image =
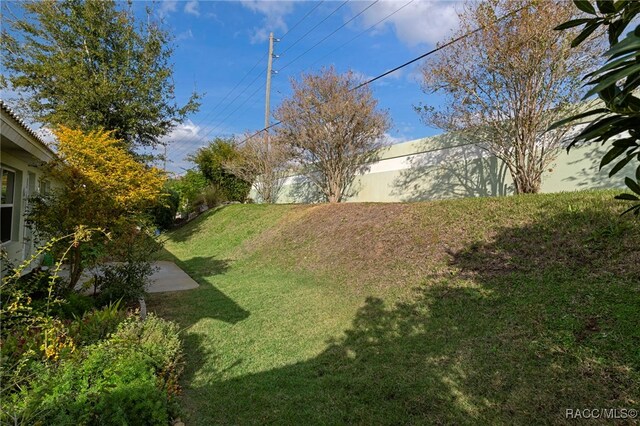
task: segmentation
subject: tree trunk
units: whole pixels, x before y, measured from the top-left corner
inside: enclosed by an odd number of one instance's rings
[[[70,281],[68,287],[69,290],[73,290],[77,284],[81,276],[82,272],[81,260],[81,253],[79,245],[72,248],[72,258],[70,264]]]
[[[330,194],[328,197],[328,202],[333,204],[334,203],[339,203],[341,198],[339,195],[335,194]]]
[[[516,170],[515,175],[512,175],[515,187],[515,194],[538,193],[540,189],[541,183],[541,178],[527,176],[526,172],[522,170]]]

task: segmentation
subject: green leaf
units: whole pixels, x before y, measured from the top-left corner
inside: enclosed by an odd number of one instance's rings
[[[632,211],[634,211],[634,214],[637,215],[640,213],[640,204],[636,204],[623,212],[621,215],[622,216]]]
[[[547,130],[548,131],[553,130],[572,122],[580,119],[595,115],[602,114],[609,112],[609,110],[604,108],[598,108],[583,113],[577,114],[567,118],[558,121],[553,123]]]
[[[614,7],[616,12],[618,12],[626,6],[627,2],[627,0],[619,0],[614,2]]]
[[[593,20],[589,18],[579,18],[581,19],[576,19],[565,22],[555,27],[554,30],[563,30],[574,27],[591,22]]]
[[[611,57],[617,57],[629,53],[636,53],[640,48],[640,37],[633,32],[628,34],[623,40],[611,47],[604,55]]]
[[[636,74],[632,79],[630,75],[624,83],[623,87],[623,91],[626,93],[633,93],[633,92],[640,84],[640,75]]]
[[[640,200],[638,197],[632,194],[623,193],[615,196],[615,199],[623,200],[636,201]]]
[[[625,179],[625,183],[627,187],[637,194],[640,195],[640,186],[637,181],[632,179],[633,178],[626,177]]]
[[[585,26],[585,27],[581,33],[571,42],[571,47],[575,47],[582,43],[586,38],[587,38],[598,28],[599,24],[597,23],[592,23],[590,24]]]
[[[609,23],[608,34],[609,45],[612,46],[618,42],[620,36],[626,27],[627,23],[621,20],[620,20]]]
[[[626,151],[626,148],[622,147],[613,147],[605,154],[600,163],[599,169],[601,169]]]
[[[635,59],[627,57],[621,57],[614,60],[609,60],[604,66],[586,75],[591,77],[595,76],[599,74],[603,74],[608,71],[618,68],[622,66],[631,65],[635,63]]]
[[[621,138],[623,139],[619,139],[612,142],[613,146],[620,147],[624,147],[625,149],[629,148],[633,146],[637,146],[635,138]]]
[[[636,65],[629,67],[623,69],[616,72],[612,72],[604,76],[595,87],[588,91],[584,98],[585,99],[597,93],[610,86],[615,85],[619,81],[627,77],[636,72],[640,72],[640,64],[636,64]]]
[[[574,4],[575,4],[577,8],[584,12],[594,15],[596,14],[596,11],[594,7],[589,0],[574,0]]]
[[[626,157],[622,160],[617,163],[611,170],[609,173],[609,177],[611,177],[614,175],[630,162],[633,158],[632,154],[631,156]]]
[[[583,139],[586,140],[596,140],[609,131],[612,127],[624,124],[629,118],[620,115],[616,115],[599,119],[589,125],[575,138],[579,140]],[[616,130],[617,134],[625,130]]]
[[[610,0],[597,0],[596,4],[600,12],[604,14],[613,13],[616,11],[616,10],[612,1]]]
[[[640,181],[640,165],[639,165],[636,170],[636,180]]]

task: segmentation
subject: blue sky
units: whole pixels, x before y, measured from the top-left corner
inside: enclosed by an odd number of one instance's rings
[[[299,78],[302,72],[318,72],[325,66],[334,66],[340,73],[351,69],[365,80],[378,75],[430,50],[438,42],[448,40],[458,24],[457,13],[463,2],[426,0],[309,1],[247,0],[236,1],[168,0],[151,2],[135,0],[134,7],[140,19],[147,19],[145,9],[150,8],[152,12],[174,36],[174,80],[178,104],[184,104],[194,90],[204,95],[200,110],[166,137],[168,158],[167,169],[180,174],[193,165],[184,158],[217,136],[240,136],[263,129],[268,36],[270,32],[282,40],[275,44],[275,54],[281,56],[274,60],[271,97],[271,112],[275,110],[283,98],[290,95],[290,78]],[[421,122],[413,107],[420,102],[438,104],[438,99],[421,91],[419,81],[419,62],[372,83],[371,87],[380,107],[389,111],[393,125],[387,135],[391,144],[440,133],[437,129],[429,128]],[[11,99],[10,90],[0,96]]]
[[[192,1],[138,2],[137,7],[151,6],[175,37],[174,66],[176,93],[179,101],[184,103],[193,90],[205,93],[200,110],[168,137],[169,170],[179,172],[191,166],[183,157],[216,136],[242,135],[246,131],[258,131],[264,124],[266,66],[269,31],[282,40],[275,44],[275,51],[280,57],[274,60],[273,68],[279,72],[272,77],[271,112],[290,94],[290,78],[298,78],[302,72],[317,72],[324,66],[334,65],[338,71],[352,70],[365,78],[375,76],[423,53],[449,37],[458,24],[456,12],[462,4],[454,2],[415,0],[408,4],[409,0],[352,1],[345,4],[341,1],[312,2],[256,1]],[[408,67],[372,84],[372,89],[382,108],[388,110],[394,122],[388,136],[393,143],[440,133],[422,124],[412,107],[419,102],[438,102],[420,91],[418,65]],[[317,43],[363,10],[362,14],[315,47]],[[370,30],[363,31],[405,5],[405,7]]]

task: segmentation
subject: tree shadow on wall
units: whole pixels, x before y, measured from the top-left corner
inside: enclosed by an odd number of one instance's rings
[[[599,164],[604,156],[610,148],[610,144],[603,145],[591,143],[577,145],[568,152],[563,149],[559,155],[571,158],[567,163],[572,168],[581,167],[574,173],[562,180],[570,182],[578,189],[593,189],[620,188],[624,187],[624,176],[633,176],[635,171],[631,165],[624,168],[612,177],[608,177],[608,173],[615,163],[609,164],[599,171]],[[625,173],[628,169],[629,173]]]
[[[325,197],[316,185],[303,175],[299,175],[294,177],[289,189],[288,197],[292,202],[297,203],[308,204],[321,203],[325,201]]]
[[[461,146],[463,147],[446,148],[412,156],[407,159],[409,167],[401,171],[398,177],[394,180],[392,195],[398,196],[404,202],[449,198],[507,195],[511,191],[505,181],[508,170],[504,163],[473,146]]]
[[[288,196],[294,203],[311,204],[322,203],[326,202],[326,198],[324,195],[315,184],[303,176],[297,176],[291,185],[289,191]],[[362,190],[362,184],[356,180],[352,184],[343,198],[343,202],[356,196]]]
[[[494,239],[451,253],[450,269],[446,274],[430,276],[416,292],[414,300],[389,306],[381,299],[368,297],[342,338],[329,342],[325,350],[315,358],[267,371],[228,379],[234,367],[244,362],[241,356],[219,373],[220,380],[187,388],[184,396],[194,424],[424,424],[564,423],[568,407],[630,407],[637,403],[640,360],[637,353],[640,294],[636,289],[640,265],[636,244],[639,230],[625,222],[619,226],[616,213],[585,209],[542,215],[531,223],[499,229]],[[211,345],[192,337],[195,352],[193,370],[211,367]],[[195,394],[207,395],[207,405],[193,403]]]

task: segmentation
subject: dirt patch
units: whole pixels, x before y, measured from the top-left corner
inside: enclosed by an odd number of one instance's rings
[[[613,202],[593,209],[587,197],[579,198],[583,204],[578,211],[566,209],[565,202],[556,202],[540,196],[413,203],[354,203],[299,206],[286,213],[277,224],[244,244],[242,250],[258,262],[266,262],[289,268],[295,268],[329,276],[334,281],[345,285],[387,288],[393,286],[409,287],[435,277],[452,276],[467,277],[480,274],[486,277],[517,273],[536,273],[552,267],[578,268],[586,264],[594,264],[598,273],[627,273],[639,270],[637,259],[640,255],[635,243],[639,227],[621,222]]]
[[[445,220],[450,214],[447,206],[436,203],[402,204],[398,203],[376,204],[346,203],[348,204],[310,206],[294,210],[277,225],[246,244],[244,248],[249,252],[259,253],[262,259],[333,276],[349,285],[386,287],[398,284],[416,283],[446,266],[451,258],[450,251],[459,249],[469,242],[470,235],[467,229],[473,226],[461,226],[459,219]]]

